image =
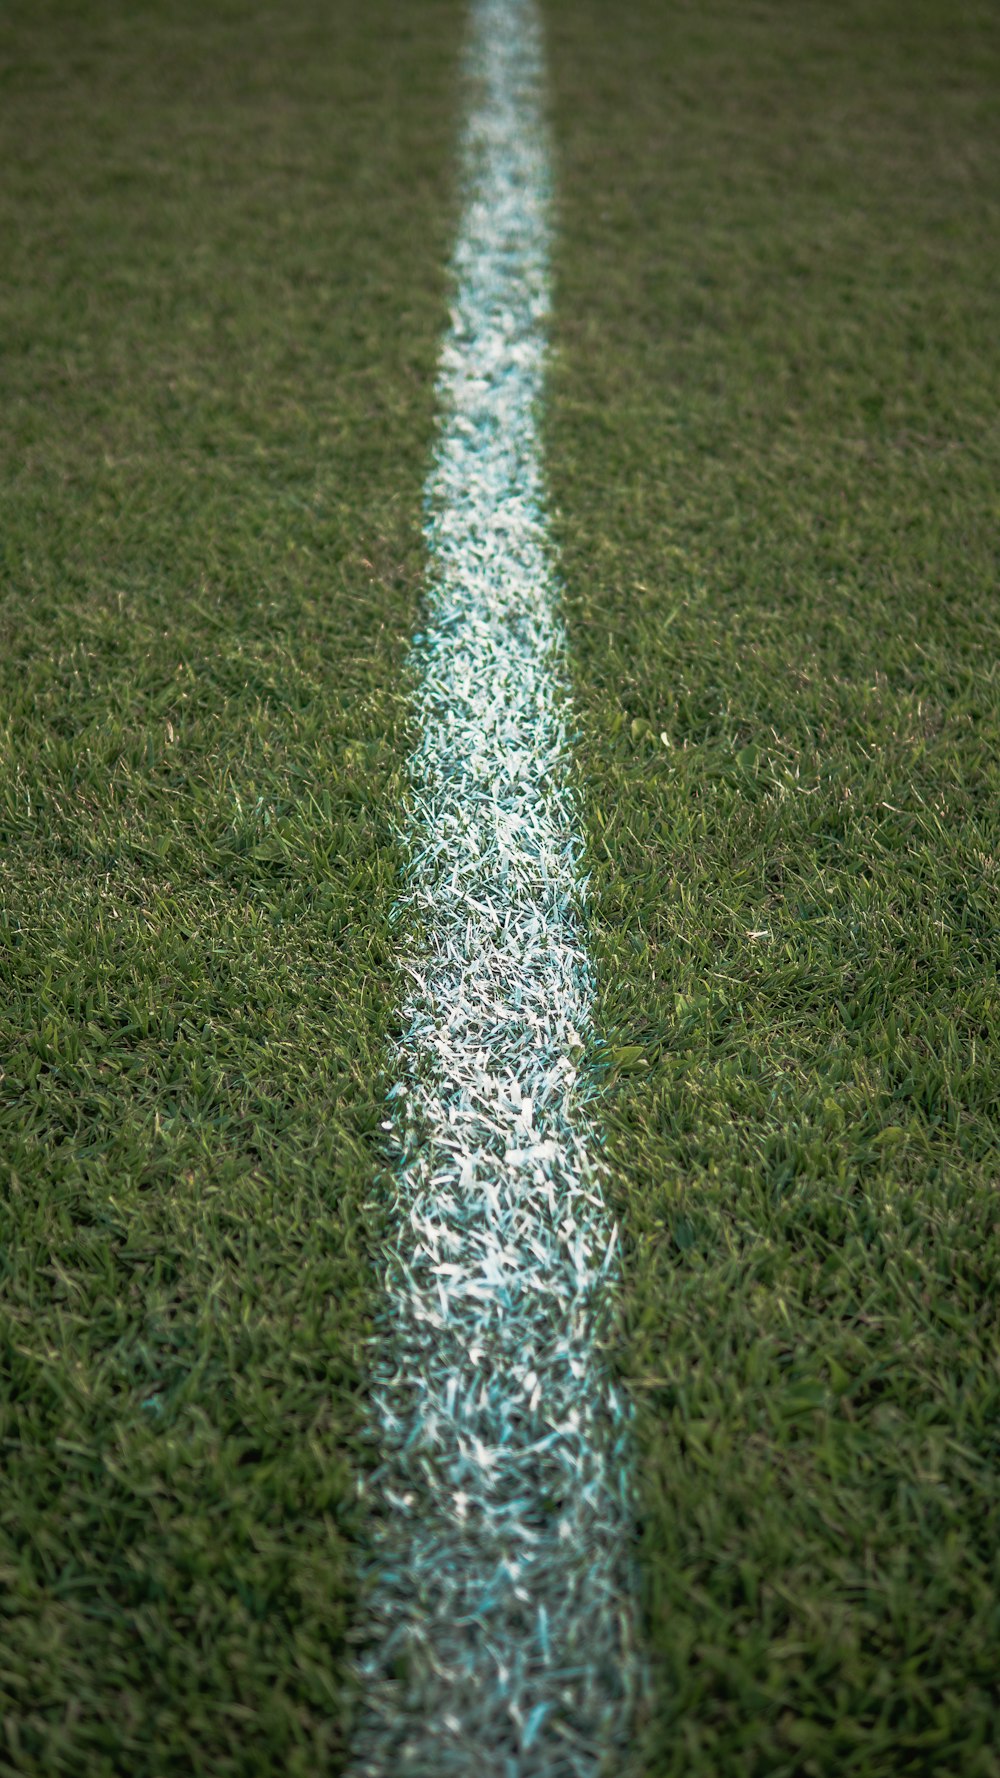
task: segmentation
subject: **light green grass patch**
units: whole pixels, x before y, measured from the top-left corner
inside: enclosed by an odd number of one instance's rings
[[[605,1101],[628,1275],[620,1360],[638,1399],[643,1589],[656,1667],[648,1778],[776,1778],[998,1771],[998,1559],[997,830],[1000,743],[996,563],[1000,385],[995,319],[1000,41],[992,8],[899,5],[605,5],[550,2],[549,20],[562,210],[548,450],[581,720],[580,775],[588,810],[601,1013],[614,1086]]]

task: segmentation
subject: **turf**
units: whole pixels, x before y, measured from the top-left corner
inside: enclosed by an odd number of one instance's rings
[[[641,1583],[656,1677],[641,1767],[648,1778],[777,1778],[1000,1773],[998,1150],[996,947],[1000,725],[995,584],[1000,388],[994,292],[1000,179],[1000,34],[994,8],[878,0],[680,4],[547,0],[561,207],[548,448],[579,704],[613,1185],[625,1235],[628,1284],[617,1360],[637,1397]]]
[[[999,1772],[997,1028],[998,705],[995,593],[1000,384],[995,318],[1000,36],[992,7],[915,3],[547,0],[561,216],[548,448],[581,729],[612,1182],[626,1243],[620,1367],[638,1400],[639,1572],[655,1680],[639,1763],[645,1778],[818,1778]],[[392,835],[408,741],[401,666],[423,572],[419,525],[452,224],[460,0],[389,5],[16,0],[5,12],[3,87],[0,697],[0,1253],[0,1769],[30,1778],[335,1772],[351,1707],[345,1665],[364,1530],[352,1477],[363,1460],[363,1343],[374,1303],[381,1067],[398,997],[389,916],[398,863]]]
[[[26,0],[4,11],[3,193],[0,690],[2,1309],[0,1320],[0,1770],[23,1775],[314,1774],[338,1767],[350,1697],[343,1677],[361,1533],[352,1473],[360,1460],[362,1346],[375,1295],[373,1182],[385,1041],[398,997],[388,921],[397,865],[392,835],[408,738],[399,671],[420,586],[420,499],[433,426],[433,374],[445,316],[444,269],[451,235],[459,4],[263,4]]]

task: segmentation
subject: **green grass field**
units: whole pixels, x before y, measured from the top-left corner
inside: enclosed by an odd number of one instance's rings
[[[391,835],[407,741],[399,676],[422,576],[420,515],[453,214],[454,72],[462,9],[443,0],[387,31],[388,8],[318,5],[37,5],[20,7],[3,91],[5,237],[2,689],[4,1310],[0,1768],[34,1774],[315,1774],[339,1763],[345,1712],[343,1669],[358,1534],[352,1460],[360,1428],[359,1343],[375,1298],[373,1184],[382,1048],[396,996],[388,918],[397,864]]]
[[[1000,194],[1000,32],[991,9],[879,3],[678,7],[637,0],[623,11],[569,0],[551,11],[563,219],[556,283],[557,362],[547,440],[583,726],[579,772],[589,812],[603,1024],[621,1075],[607,1106],[628,1260],[624,1368],[640,1403],[643,1597],[659,1676],[648,1766],[658,1776],[1000,1772],[998,1528],[1000,1431],[997,913],[1000,696],[996,599],[1000,384],[995,292]]]
[[[996,605],[1000,382],[995,292],[1000,191],[1000,17],[977,0],[956,12],[942,1],[546,0],[559,211],[547,448],[579,721],[578,776],[588,829],[606,1123],[627,1275],[616,1364],[637,1401],[638,1571],[654,1686],[639,1764],[642,1778],[995,1778],[1000,1772],[1000,1383],[996,924],[1000,723]],[[365,1446],[363,1340],[378,1300],[383,1066],[399,993],[389,916],[400,862],[394,837],[410,733],[403,664],[422,589],[421,512],[454,223],[460,0],[232,3],[14,0],[2,25],[0,624],[0,1438],[0,1770],[24,1778],[313,1778],[342,1769],[365,1524],[354,1495]]]

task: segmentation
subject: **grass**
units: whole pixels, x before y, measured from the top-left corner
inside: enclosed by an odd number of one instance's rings
[[[405,18],[390,4],[229,4],[18,1],[4,19],[2,382],[0,683],[2,1310],[0,1325],[0,1768],[19,1775],[309,1775],[338,1766],[350,1704],[343,1669],[356,1586],[363,1341],[374,1300],[372,1187],[383,1050],[397,998],[389,917],[397,862],[391,830],[407,741],[399,675],[421,577],[420,515],[451,225],[458,4],[435,0]]]
[[[997,1535],[1000,1398],[996,923],[1000,722],[995,588],[1000,382],[995,316],[1000,40],[993,8],[895,0],[710,5],[548,0],[561,208],[548,449],[576,674],[604,1037],[613,1075],[605,1106],[628,1276],[619,1362],[637,1397],[642,1589],[657,1678],[642,1767],[648,1778],[888,1778],[888,1774],[1000,1773],[1000,1596]]]
[[[656,1680],[641,1756],[643,1778],[997,1778],[1000,1682],[996,915],[1000,716],[995,603],[1000,384],[995,319],[1000,33],[982,1],[693,2],[546,0],[561,205],[549,452],[575,669],[609,1090],[604,1101],[628,1278],[618,1363],[637,1397],[643,1600]],[[389,916],[398,862],[392,832],[408,738],[400,671],[423,571],[419,524],[452,221],[459,0],[388,5],[17,0],[5,17],[4,104],[0,673],[0,1179],[0,1768],[23,1778],[305,1778],[340,1767],[351,1703],[344,1665],[356,1606],[365,1337],[374,1305],[381,1069],[398,997]]]

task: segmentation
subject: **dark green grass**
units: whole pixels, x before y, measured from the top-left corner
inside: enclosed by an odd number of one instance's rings
[[[643,1591],[657,1674],[643,1778],[817,1778],[997,1772],[999,1422],[996,989],[998,683],[996,663],[998,41],[992,8],[920,6],[548,2],[562,213],[549,448],[579,697],[604,1030],[616,1079],[606,1105],[628,1266],[621,1362],[638,1398]],[[420,584],[419,516],[450,233],[459,5],[8,6],[4,19],[0,479],[1,1264],[0,1769],[26,1775],[313,1774],[338,1768],[346,1715],[344,1641],[354,1605],[362,1339],[372,1307],[379,1071],[395,993],[389,915],[405,715],[398,674]]]
[[[562,203],[549,454],[579,700],[603,1027],[617,1079],[606,1104],[628,1276],[621,1361],[638,1399],[643,1591],[657,1675],[644,1769],[651,1778],[775,1778],[1000,1773],[998,1020],[996,968],[1000,698],[996,596],[1000,386],[995,302],[1000,188],[1000,35],[995,8],[927,3],[686,4],[550,0],[548,12]]]
[[[398,674],[421,578],[420,514],[450,232],[458,5],[324,4],[32,4],[6,7],[3,29],[0,547],[3,565],[0,655],[0,1152],[2,1163],[0,1294],[0,1770],[29,1775],[316,1774],[337,1766],[345,1721],[344,1658],[357,1555],[352,1463],[359,1432],[359,1347],[373,1302],[371,1189],[383,1046],[396,994],[388,922],[396,864],[391,834],[405,744]]]

